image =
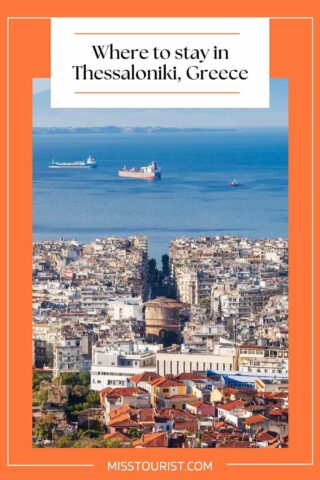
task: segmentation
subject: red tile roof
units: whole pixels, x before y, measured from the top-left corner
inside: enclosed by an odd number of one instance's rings
[[[185,385],[183,382],[179,382],[165,377],[159,377],[155,379],[148,382],[149,383],[153,386],[162,387],[172,387],[181,386],[185,387]]]
[[[119,423],[128,419],[130,419],[129,411],[125,413],[121,414],[114,417],[110,419],[109,424],[111,426],[115,424]]]
[[[259,433],[258,433],[256,437],[257,441],[263,441],[272,442],[276,439],[275,438],[268,434],[267,431],[263,431]]]
[[[111,424],[111,421],[109,425],[115,428],[117,428],[140,427],[141,429],[141,425],[130,418],[119,419],[117,417]]]
[[[255,395],[257,394],[257,390],[250,388],[248,388],[242,387],[238,389],[239,394],[240,393],[243,393],[251,395]]]
[[[268,419],[264,416],[260,414],[259,414],[248,417],[244,420],[243,424],[246,425],[250,425],[263,422]]]
[[[160,433],[156,433],[146,434],[141,437],[143,438],[133,441],[133,447],[147,447],[152,448],[167,447],[167,435],[164,431]]]
[[[131,409],[132,408],[128,405],[123,405],[125,406],[116,409],[110,412],[109,417],[111,419],[119,415],[121,415],[130,411]]]
[[[189,400],[193,399],[198,400],[196,399],[198,398],[191,394],[178,394],[168,397],[166,397],[166,400],[179,399],[189,399]]]
[[[216,429],[220,429],[218,428],[224,427],[226,426],[225,422],[221,421],[220,422],[216,422],[214,425],[215,430]]]
[[[193,420],[194,421],[175,421],[174,424],[174,430],[183,431],[187,431],[194,432],[198,431],[198,422]]]
[[[150,381],[159,378],[161,378],[161,376],[155,372],[143,372],[143,373],[133,376],[129,378],[129,381],[133,383],[137,383],[143,381]]]
[[[127,436],[125,435],[121,432],[112,432],[114,433],[109,433],[104,435],[104,439],[109,440],[118,440],[122,442],[128,442],[132,440]]]
[[[148,301],[143,304],[147,307],[158,308],[177,308],[179,309],[184,308],[188,305],[187,304],[171,299],[164,297],[158,297],[156,298]]]
[[[147,392],[137,387],[119,387],[115,388],[107,387],[99,392],[101,396],[112,397],[119,397],[123,396],[125,397],[143,394],[146,396]]]
[[[209,443],[216,440],[216,434],[213,432],[205,431],[204,430],[201,439],[201,441],[204,443]]]
[[[191,420],[197,418],[195,414],[185,411],[173,409],[170,409],[171,414],[172,418],[176,420],[179,419]]]
[[[234,401],[223,405],[219,405],[218,408],[221,409],[228,411],[232,411],[234,409],[245,406],[246,402],[245,402],[241,400],[236,400]]]
[[[284,399],[288,398],[288,393],[286,392],[276,392],[275,394],[274,392],[273,398],[277,398]]]
[[[283,412],[282,413],[282,409],[278,408],[273,408],[275,409],[270,409],[269,411],[269,415],[272,416],[281,416]]]
[[[233,388],[229,387],[225,387],[225,388],[218,389],[222,392],[227,395],[235,394],[240,390]]]

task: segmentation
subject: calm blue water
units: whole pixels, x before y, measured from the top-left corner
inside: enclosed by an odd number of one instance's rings
[[[33,240],[65,238],[76,238],[82,241],[90,241],[95,238],[111,235],[127,236],[133,234],[144,234],[148,236],[150,255],[158,259],[167,251],[170,239],[185,235],[192,236],[228,233],[257,238],[287,236],[287,173],[287,131],[283,129],[250,130],[242,129],[235,131],[213,131],[209,133],[97,134],[81,134],[33,135]],[[129,167],[147,165],[153,159],[162,167],[163,177],[161,181],[147,181],[117,178],[117,170],[125,165]],[[48,163],[52,160],[75,160],[84,159],[91,153],[98,162],[98,168],[90,170],[48,170]],[[245,186],[239,188],[230,188],[229,183],[234,177]]]

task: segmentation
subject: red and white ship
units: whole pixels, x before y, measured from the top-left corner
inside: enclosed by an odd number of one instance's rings
[[[153,179],[160,179],[161,177],[161,170],[158,166],[156,162],[152,162],[147,166],[142,167],[139,169],[133,168],[129,169],[124,166],[123,168],[119,170],[118,175],[121,177],[140,179],[152,180]]]

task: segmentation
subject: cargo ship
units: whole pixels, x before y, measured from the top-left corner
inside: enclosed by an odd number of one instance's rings
[[[118,175],[121,177],[140,179],[152,180],[153,179],[160,179],[161,177],[161,170],[158,166],[156,162],[152,161],[148,166],[141,167],[140,169],[133,168],[129,169],[124,166],[123,168],[119,170]]]
[[[50,168],[61,169],[89,169],[97,167],[97,162],[89,154],[89,157],[84,161],[63,162],[59,162],[52,160],[48,167]]]

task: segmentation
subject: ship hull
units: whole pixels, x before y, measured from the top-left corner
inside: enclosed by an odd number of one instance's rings
[[[128,171],[121,171],[121,169],[118,173],[119,177],[128,178],[138,179],[147,180],[152,180],[159,179],[161,178],[161,174],[157,172],[158,173],[151,174],[153,173],[132,172]]]
[[[55,169],[89,169],[96,168],[96,165],[92,165],[76,166],[71,165],[65,166],[53,165],[49,165],[48,168]]]

